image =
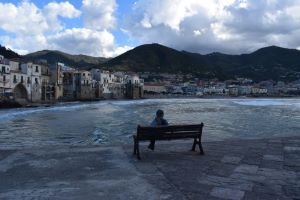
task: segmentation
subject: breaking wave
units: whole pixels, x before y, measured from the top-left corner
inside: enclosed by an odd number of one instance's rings
[[[286,100],[282,100],[264,99],[260,99],[258,100],[240,100],[232,101],[235,103],[240,105],[249,106],[285,106],[298,105],[300,104],[293,101]]]

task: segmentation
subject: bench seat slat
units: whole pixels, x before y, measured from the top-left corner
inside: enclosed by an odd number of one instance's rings
[[[167,137],[170,138],[180,137],[193,138],[198,136],[201,134],[198,132],[188,132],[184,131],[186,132],[181,131],[183,132],[169,133],[156,133],[152,134],[154,133],[148,134],[139,134],[138,138],[140,139],[138,140],[145,140],[158,139]]]
[[[173,131],[171,132],[182,131],[200,131],[202,127],[200,126],[202,125],[190,125],[182,126],[176,125],[178,126],[174,126],[158,127],[139,127],[138,130],[139,133],[149,133],[153,132],[157,133],[162,132],[166,132]]]
[[[152,139],[159,140],[165,140],[178,139],[191,138],[195,138],[200,135],[196,134],[198,135],[194,134],[188,135],[182,135],[178,134],[180,135],[169,135],[153,136],[139,138],[139,141],[147,141]]]

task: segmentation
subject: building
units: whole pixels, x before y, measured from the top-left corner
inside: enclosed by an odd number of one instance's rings
[[[42,65],[41,66],[41,92],[42,92],[41,96],[41,100],[44,101],[54,101],[55,99],[55,93],[53,85],[50,81],[51,81],[51,71],[48,65],[44,64]]]
[[[147,93],[155,93],[153,94],[158,93],[156,94],[162,93],[166,93],[167,91],[166,87],[163,85],[156,83],[157,84],[150,83],[148,83],[144,85],[144,92]]]
[[[52,70],[51,71],[51,77],[50,81],[53,86],[52,86],[54,89],[54,99],[57,100],[61,100],[63,97],[63,68],[66,66],[62,63],[56,63]]]
[[[82,100],[91,100],[95,99],[95,89],[91,86],[93,86],[92,76],[91,72],[82,70],[74,72],[75,91],[75,99]]]
[[[252,88],[252,86],[239,86],[238,89],[238,94],[241,95],[246,95],[246,96],[251,94]]]
[[[5,59],[4,57],[0,55],[0,90],[0,100],[3,99],[9,98],[12,94],[11,95],[10,78],[10,69],[9,60]]]
[[[6,59],[2,56],[0,56],[0,96],[1,100],[6,99],[14,99],[23,104],[27,104],[29,102],[50,102],[60,100],[89,100],[107,98],[129,98],[134,99],[143,97],[143,89],[144,83],[142,78],[141,80],[137,74],[126,74],[123,72],[116,72],[112,73],[108,71],[104,71],[99,69],[92,69],[91,71],[79,70],[67,66],[62,63],[57,63],[50,67],[48,65],[46,61],[32,62],[20,62],[17,60],[10,60]]]
[[[231,96],[238,96],[239,92],[238,87],[236,86],[228,86],[229,94]]]
[[[99,81],[100,85],[103,89],[103,97],[107,99],[113,98],[112,97],[113,95],[111,90],[109,90],[113,87],[112,84],[114,79],[114,75],[111,72],[107,71],[100,71],[100,77]]]
[[[134,99],[143,98],[144,94],[144,80],[139,78],[140,77],[136,74],[129,74],[125,76],[126,88],[126,98],[130,99]]]
[[[76,95],[75,90],[75,79],[74,74],[76,71],[75,69],[71,68],[64,68],[63,73],[63,98],[66,100],[74,100]]]

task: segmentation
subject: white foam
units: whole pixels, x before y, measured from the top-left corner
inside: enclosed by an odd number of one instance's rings
[[[9,110],[2,111],[0,114],[0,118],[1,120],[6,119],[10,119],[18,117],[20,117],[32,114],[45,112],[60,111],[71,111],[84,108],[90,106],[89,104],[80,104],[76,105],[68,105],[60,106],[62,105],[50,107],[44,108],[45,107],[35,108],[24,108]]]
[[[235,103],[240,105],[255,106],[286,106],[293,105],[293,102],[291,102],[283,100],[278,100],[264,99],[260,99],[258,100],[240,100],[232,101]]]

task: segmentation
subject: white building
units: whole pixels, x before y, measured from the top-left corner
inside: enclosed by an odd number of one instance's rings
[[[250,95],[252,90],[252,86],[239,86],[238,91],[239,95]]]
[[[167,91],[166,87],[164,85],[156,84],[145,84],[144,87],[144,91],[146,92],[161,93],[166,93]]]
[[[8,92],[10,92],[11,89],[10,84],[10,69],[9,60],[5,59],[4,57],[0,55],[0,88],[0,99],[5,98],[3,97],[7,96]]]

